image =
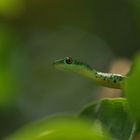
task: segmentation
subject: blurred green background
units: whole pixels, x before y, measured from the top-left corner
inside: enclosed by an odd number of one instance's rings
[[[100,87],[91,81],[80,76],[55,70],[52,65],[54,60],[67,56],[71,56],[88,63],[93,66],[98,70],[103,71],[109,71],[109,67],[115,60],[123,58],[130,60],[139,49],[140,43],[139,39],[140,29],[140,2],[136,0],[120,0],[116,1],[112,0],[64,0],[41,0],[37,1],[31,0],[0,0],[0,138],[7,136],[25,124],[34,120],[52,115],[65,113],[70,114],[75,114],[80,111],[82,107],[92,101],[97,99]]]

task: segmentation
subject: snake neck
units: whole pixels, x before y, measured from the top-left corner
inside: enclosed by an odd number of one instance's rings
[[[123,85],[124,81],[124,78],[126,78],[118,74],[114,74],[106,73],[98,72],[94,69],[93,69],[89,66],[84,66],[82,67],[77,68],[79,69],[75,69],[75,72],[80,74],[90,79],[103,86],[109,87],[112,88],[121,89]]]

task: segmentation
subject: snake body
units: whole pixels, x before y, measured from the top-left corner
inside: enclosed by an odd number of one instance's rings
[[[125,81],[126,77],[119,74],[107,73],[99,72],[97,71],[87,64],[76,60],[77,59],[73,59],[70,57],[65,57],[65,58],[57,60],[52,64],[58,69],[62,70],[69,71],[81,74],[82,75],[93,80],[97,83],[103,86],[105,86],[111,88],[122,89],[124,84],[124,79]]]

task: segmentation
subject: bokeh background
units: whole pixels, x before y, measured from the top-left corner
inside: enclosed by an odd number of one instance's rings
[[[54,69],[52,65],[53,61],[66,56],[70,56],[82,61],[87,62],[98,70],[106,72],[116,72],[125,74],[129,71],[131,62],[133,55],[139,51],[140,41],[139,37],[140,33],[140,2],[137,0],[105,0],[39,0],[0,0],[0,139],[12,133],[24,125],[35,120],[44,118],[58,114],[77,114],[86,104],[103,97],[109,97],[120,96],[120,91],[110,90],[107,88],[103,88],[91,81],[81,76],[71,73],[62,72]]]

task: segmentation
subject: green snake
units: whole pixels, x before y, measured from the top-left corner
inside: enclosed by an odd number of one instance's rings
[[[97,83],[103,86],[105,86],[111,88],[122,89],[124,85],[124,81],[126,78],[126,76],[123,76],[119,74],[106,73],[100,72],[97,71],[87,64],[76,60],[77,59],[73,59],[70,57],[65,57],[65,58],[57,60],[53,63],[54,67],[56,67],[58,69],[62,70],[69,71],[81,74],[82,75],[93,80]]]

